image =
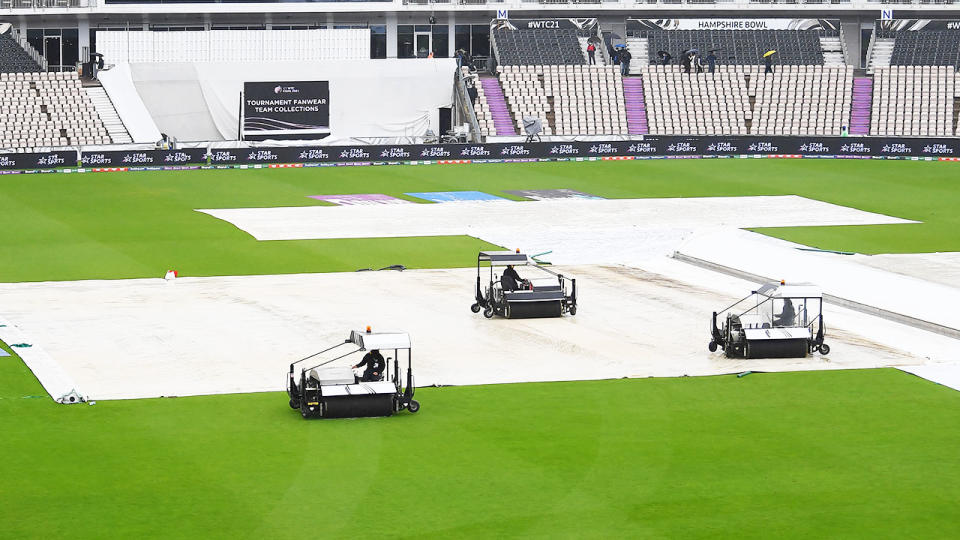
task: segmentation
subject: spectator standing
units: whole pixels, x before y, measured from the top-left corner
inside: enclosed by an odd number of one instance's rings
[[[772,55],[769,55],[764,57],[765,67],[765,74],[771,74],[773,73],[772,62]]]
[[[683,68],[683,72],[688,74],[691,72],[692,56],[691,52],[684,52],[683,57],[681,63]]]
[[[595,57],[596,47],[592,42],[588,44],[586,51],[588,55],[588,64],[593,65],[596,63]]]
[[[629,68],[632,55],[628,49],[622,49],[618,57],[620,62],[621,68],[621,72],[622,76],[629,76]]]
[[[715,56],[714,51],[709,51],[706,59],[708,67],[708,73],[714,73],[715,71],[717,57]]]

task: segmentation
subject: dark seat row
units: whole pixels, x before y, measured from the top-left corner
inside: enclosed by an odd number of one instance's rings
[[[496,29],[493,34],[498,54],[498,63],[502,65],[563,65],[584,64],[585,60],[575,29]]]
[[[679,62],[683,51],[693,48],[698,48],[702,56],[706,56],[708,50],[717,50],[716,56],[723,63],[750,64],[762,62],[763,55],[766,51],[775,50],[774,62],[778,64],[803,65],[820,65],[824,64],[822,49],[817,31],[801,30],[652,30],[644,32],[648,40],[649,59],[651,63],[657,63],[657,53],[662,50],[671,54],[674,62]]]
[[[26,52],[23,48],[8,35],[0,35],[0,73],[27,72],[37,72],[42,71],[40,67]]]
[[[948,30],[922,31],[901,31],[887,35],[896,39],[891,57],[891,65],[948,65],[956,67],[960,66],[960,30]]]

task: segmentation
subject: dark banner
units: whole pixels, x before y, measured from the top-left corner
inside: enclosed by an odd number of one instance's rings
[[[0,154],[0,169],[13,170],[24,170],[47,169],[75,167],[77,162],[77,151],[67,150],[69,151],[57,151],[41,153]]]
[[[673,19],[639,19],[627,18],[626,23],[626,28],[629,34],[645,31],[656,30],[812,30],[831,33],[839,31],[840,23],[839,19],[780,18],[695,18]]]
[[[321,147],[300,147],[244,149],[219,149],[211,152],[211,165],[291,163],[370,163],[416,161],[452,161],[465,160],[486,161],[547,160],[614,157],[676,157],[754,155],[900,157],[960,157],[960,139],[927,139],[812,137],[740,137],[648,136],[641,141],[505,143],[430,145],[368,145]]]
[[[955,30],[960,29],[960,21],[956,20],[940,19],[889,19],[885,20],[876,20],[876,28],[880,30],[893,31],[934,31]]]
[[[494,19],[491,23],[492,28],[504,30],[552,29],[571,29],[596,33],[599,21],[595,18],[546,18],[542,19]]]
[[[640,140],[612,141],[452,144],[420,145],[371,145],[210,149],[210,164],[216,166],[271,164],[366,164],[420,162],[576,160],[594,158],[678,158],[712,156],[840,157],[960,158],[960,138],[806,137],[718,136],[665,136],[651,135]],[[163,167],[206,163],[205,149],[82,152],[82,166],[86,168],[118,168]],[[71,151],[31,154],[0,154],[0,169],[50,169],[76,166],[76,153]]]
[[[191,164],[201,164],[206,162],[206,148],[192,148],[190,149],[166,150],[139,150],[117,151],[82,151],[81,156],[81,165],[86,168],[115,168],[149,166],[171,166]]]
[[[243,138],[249,140],[259,140],[289,138],[303,139],[322,138],[330,135],[329,108],[329,81],[296,81],[294,82],[245,82],[243,100]]]

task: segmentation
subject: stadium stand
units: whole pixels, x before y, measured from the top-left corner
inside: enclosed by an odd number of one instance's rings
[[[753,119],[744,79],[744,72],[738,70],[739,66],[720,66],[715,74],[704,73],[693,75],[679,72],[675,66],[650,65],[642,70],[646,91],[645,95],[649,130],[650,134],[744,134],[748,133],[746,121]]]
[[[495,29],[492,33],[500,64],[509,66],[526,65],[577,65],[586,63],[584,50],[574,29]]]
[[[776,64],[803,65],[824,65],[824,58],[819,31],[781,30],[652,30],[645,32],[647,41],[648,59],[649,63],[656,63],[656,55],[658,51],[666,51],[674,56],[674,62],[678,62],[682,51],[697,48],[704,54],[710,50],[718,50],[722,53],[718,57],[725,62],[739,64],[759,63],[764,53],[769,50],[777,50]]]
[[[827,135],[840,135],[842,126],[846,125],[850,116],[850,100],[852,85],[852,68],[817,66],[781,66],[776,73],[764,74],[762,66],[719,66],[717,73],[684,74],[675,67],[651,65],[642,71],[646,85],[646,107],[651,134],[702,134]]]
[[[960,96],[960,85],[957,81],[957,68],[960,64],[960,30],[893,30],[876,28],[868,57],[868,72],[873,72],[869,134],[884,136],[898,135],[909,136],[953,136],[956,132],[956,101]]]
[[[109,144],[111,140],[90,99],[83,89],[77,74],[72,72],[31,73],[0,73],[0,148],[13,148],[19,151],[33,151],[38,148],[90,144]]]
[[[8,34],[2,34],[0,37],[0,73],[29,72],[41,72],[41,66],[31,58],[27,51]]]
[[[895,40],[890,60],[890,65],[938,66],[947,66],[960,67],[960,30],[934,30],[929,31],[900,31],[895,33],[885,32],[880,34]]]
[[[874,87],[870,135],[935,136],[954,136],[954,103],[956,98],[960,98],[960,86],[957,82],[957,74],[952,66],[897,66],[876,69],[874,75]]]
[[[498,66],[499,76],[516,125],[521,127],[523,116],[539,116],[544,122],[544,135],[605,134],[628,134],[628,129],[621,74],[615,66],[546,65],[542,66]]]
[[[849,125],[853,78],[853,69],[849,67],[801,66],[783,66],[775,73],[763,75],[759,66],[751,66],[751,76],[747,82],[748,96],[755,98],[753,133],[763,134],[840,136],[842,126]]]

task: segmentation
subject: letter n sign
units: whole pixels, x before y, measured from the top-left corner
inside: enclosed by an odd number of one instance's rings
[[[509,19],[508,12],[510,11],[507,9],[498,9],[496,18],[499,20],[505,20]]]
[[[881,12],[881,20],[893,20],[894,18],[894,10],[892,9],[882,9]]]

